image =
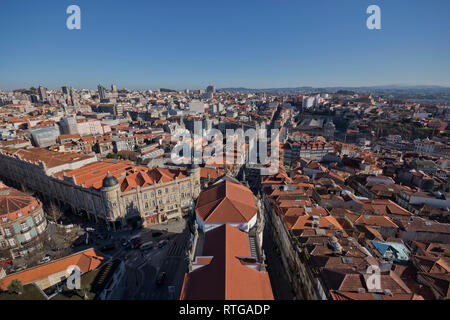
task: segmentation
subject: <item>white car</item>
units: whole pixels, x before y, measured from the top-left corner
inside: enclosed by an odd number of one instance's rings
[[[39,264],[41,264],[49,262],[51,260],[50,256],[47,255],[43,257],[39,262]]]

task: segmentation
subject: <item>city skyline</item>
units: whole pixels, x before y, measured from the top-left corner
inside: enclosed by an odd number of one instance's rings
[[[95,89],[99,83],[115,83],[119,88],[148,89],[153,88],[189,89],[204,88],[212,82],[217,88],[242,87],[259,89],[309,86],[316,87],[353,87],[391,85],[434,85],[450,87],[450,62],[448,58],[450,29],[450,2],[437,0],[430,4],[417,1],[371,1],[348,1],[344,3],[321,1],[316,4],[285,1],[274,1],[213,3],[201,1],[194,4],[185,2],[159,3],[136,0],[133,5],[108,1],[89,2],[81,0],[76,3],[81,9],[81,30],[67,30],[66,25],[68,1],[21,2],[5,1],[0,4],[0,34],[5,44],[15,43],[2,52],[0,62],[0,89],[7,90],[35,86],[42,84],[51,89],[58,89],[65,85],[81,88]],[[366,28],[367,6],[377,4],[381,10],[382,30],[370,30]]]

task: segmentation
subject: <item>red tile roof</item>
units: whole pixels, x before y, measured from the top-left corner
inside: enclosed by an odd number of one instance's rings
[[[10,282],[15,279],[19,279],[24,284],[28,284],[62,271],[66,270],[70,265],[77,265],[83,274],[84,273],[94,270],[108,259],[93,248],[91,248],[86,250],[51,262],[9,275],[0,280],[0,290],[6,290]]]
[[[254,216],[258,210],[255,198],[252,192],[246,187],[236,182],[232,182],[229,180],[224,180],[209,187],[201,192],[197,200],[195,210],[196,214],[204,221],[208,223],[221,223],[230,222],[228,223],[249,222]]]
[[[248,236],[245,232],[226,224],[225,224],[206,233],[205,243],[203,253],[204,258],[198,259],[197,264],[202,266],[185,275],[183,286],[180,298],[182,300],[201,300],[205,299],[218,300],[272,300],[274,299],[268,273],[253,269],[249,266],[255,267],[259,270],[259,264],[249,262],[248,259],[242,259],[250,256]],[[204,259],[207,257],[212,257],[212,259]]]
[[[0,181],[0,216],[6,216],[10,220],[14,220],[18,218],[19,212],[24,216],[40,206],[39,202],[34,198],[16,189],[10,188],[5,185]]]

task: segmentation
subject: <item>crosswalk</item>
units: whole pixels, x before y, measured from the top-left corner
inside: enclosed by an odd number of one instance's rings
[[[177,240],[173,242],[169,248],[167,255],[169,257],[180,257],[185,255],[183,254],[185,254],[188,242],[188,238],[186,237],[181,237],[177,239]]]
[[[180,244],[176,242],[174,242],[169,248],[167,256],[172,257],[178,257],[183,255],[184,254],[186,245],[183,243],[184,244]]]

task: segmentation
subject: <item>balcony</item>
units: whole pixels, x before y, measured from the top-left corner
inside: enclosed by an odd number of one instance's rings
[[[28,232],[31,228],[32,227],[28,226],[24,228],[21,228],[21,231],[20,231],[22,234]]]
[[[15,236],[13,233],[9,233],[7,234],[5,233],[4,237],[6,238],[4,239],[8,239],[11,238]]]
[[[38,226],[42,224],[45,220],[43,217],[40,221],[36,222],[36,226]]]

